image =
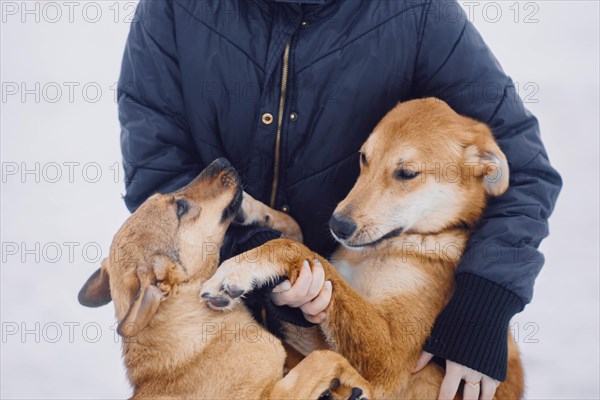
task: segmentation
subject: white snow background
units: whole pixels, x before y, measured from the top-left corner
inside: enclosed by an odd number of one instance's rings
[[[1,205],[2,262],[1,271],[1,398],[122,398],[130,395],[114,331],[113,306],[90,310],[79,305],[75,296],[86,278],[99,266],[97,250],[106,255],[111,239],[128,214],[121,197],[124,187],[120,166],[119,129],[114,90],[134,1],[103,1],[89,2],[2,1],[1,48],[1,148],[2,170]],[[526,365],[527,397],[533,399],[599,398],[599,3],[595,1],[560,1],[522,2],[470,2],[471,18],[527,100],[527,106],[541,121],[543,137],[551,159],[564,178],[564,188],[551,221],[551,236],[541,245],[547,262],[536,284],[534,300],[513,322]],[[23,174],[24,168],[40,172]]]

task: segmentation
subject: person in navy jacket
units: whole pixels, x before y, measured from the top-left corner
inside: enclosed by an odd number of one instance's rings
[[[537,248],[548,232],[548,221],[561,187],[561,179],[549,163],[541,138],[537,119],[525,109],[513,83],[455,0],[358,1],[352,0],[140,0],[127,42],[118,89],[122,155],[126,174],[126,205],[132,212],[153,193],[174,191],[188,183],[212,160],[226,156],[240,173],[246,191],[256,198],[293,216],[301,225],[307,246],[326,257],[336,247],[326,225],[337,203],[346,196],[359,174],[358,150],[376,123],[399,101],[434,96],[446,101],[455,111],[488,124],[507,157],[511,173],[509,191],[491,201],[456,272],[456,290],[453,298],[438,318],[416,370],[426,364],[433,354],[446,360],[447,370],[440,397],[452,397],[462,379],[482,383],[466,397],[492,398],[497,382],[505,379],[507,366],[506,335],[510,319],[530,302],[535,279],[545,261]],[[291,287],[279,286],[272,297],[276,304],[302,306],[317,297],[324,279],[313,273]],[[279,235],[268,230],[242,231],[230,231],[229,240],[238,251],[256,246]],[[322,309],[303,314],[309,321],[319,322]]]

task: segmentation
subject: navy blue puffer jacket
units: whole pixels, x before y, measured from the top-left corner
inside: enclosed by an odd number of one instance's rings
[[[362,0],[141,0],[126,46],[118,90],[122,150],[127,181],[126,204],[133,212],[152,192],[168,192],[184,185],[215,158],[226,156],[240,172],[248,192],[262,201],[289,212],[300,223],[308,246],[326,256],[334,247],[326,223],[337,203],[348,193],[358,174],[358,150],[375,124],[399,101],[429,96],[440,97],[458,112],[489,124],[509,162],[511,177],[509,192],[492,200],[457,272],[457,291],[438,320],[426,348],[435,354],[469,366],[495,378],[504,379],[506,372],[506,332],[510,318],[530,301],[534,282],[544,260],[536,248],[548,232],[547,222],[562,182],[550,165],[540,137],[537,121],[524,107],[512,83],[455,0]]]

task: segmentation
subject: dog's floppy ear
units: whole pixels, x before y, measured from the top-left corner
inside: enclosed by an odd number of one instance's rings
[[[476,137],[475,144],[468,145],[465,151],[468,162],[476,164],[475,173],[476,176],[483,176],[483,182],[486,193],[492,196],[499,196],[507,190],[509,183],[509,169],[506,157],[497,144],[490,129],[484,124],[480,123],[476,123],[475,128]]]
[[[119,323],[117,331],[122,337],[130,337],[135,335],[144,329],[150,322],[157,311],[160,303],[168,297],[174,285],[184,280],[185,278],[184,270],[175,262],[169,257],[163,254],[157,254],[152,256],[148,268],[144,268],[137,272],[140,283],[139,289],[131,304],[130,308],[125,316]]]
[[[109,276],[106,267],[109,259],[104,259],[102,262],[102,266],[91,275],[81,289],[78,295],[78,299],[81,304],[88,307],[99,307],[107,304],[112,300],[110,291]]]
[[[164,298],[163,292],[148,279],[141,283],[140,287],[127,313],[118,326],[117,331],[121,336],[126,337],[134,336],[145,328],[151,320],[158,309],[160,303]]]

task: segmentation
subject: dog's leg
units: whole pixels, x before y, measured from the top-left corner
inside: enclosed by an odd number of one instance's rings
[[[283,321],[282,323],[284,339],[284,345],[287,355],[285,365],[286,371],[290,370],[294,367],[307,355],[316,350],[327,350],[331,349],[318,325],[310,327],[302,327]]]
[[[371,386],[350,364],[345,358],[334,352],[326,350],[319,350],[311,353],[305,358],[282,379],[276,383],[271,392],[269,398],[274,399],[341,399],[362,400],[373,399],[373,392]]]
[[[344,280],[327,260],[319,256],[302,244],[286,239],[277,239],[223,263],[212,278],[205,283],[202,290],[202,297],[212,308],[226,310],[234,306],[242,295],[255,287],[276,279],[281,276],[287,276],[293,284],[297,278],[305,260],[318,259],[325,269],[326,278],[332,282],[333,288],[332,298],[328,308],[326,320],[320,325],[329,345],[343,356],[368,380],[377,387],[376,383],[389,382],[401,375],[407,376],[418,358],[420,349],[431,327],[422,327],[419,321],[412,321],[410,315],[406,310],[410,307],[420,307],[415,301],[409,302],[396,297],[391,304],[373,304],[355,292]],[[405,373],[399,374],[397,369],[406,369]],[[432,315],[429,319],[434,320],[436,316]]]
[[[235,218],[235,222],[241,225],[255,225],[269,227],[281,232],[286,237],[301,242],[303,238],[300,227],[294,219],[286,213],[275,210],[271,208],[244,192],[242,205],[238,213]]]
[[[319,326],[317,325],[310,327],[302,327],[283,321],[282,324],[285,340],[289,344],[305,356],[316,350],[325,350],[330,348]]]
[[[283,276],[287,276],[291,283],[295,282],[306,257],[301,257],[305,252],[306,247],[300,243],[287,239],[276,239],[256,248],[224,261],[213,276],[202,285],[201,298],[206,301],[211,308],[222,310],[228,310],[241,301],[241,297],[255,288],[274,281]],[[310,259],[314,259],[317,255],[311,252]]]

